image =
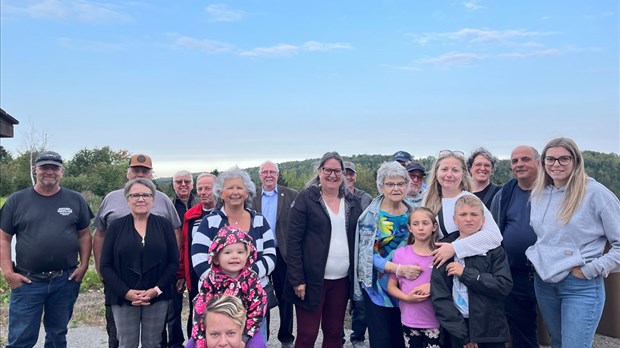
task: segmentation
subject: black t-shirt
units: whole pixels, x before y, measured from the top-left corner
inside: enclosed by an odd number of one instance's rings
[[[482,200],[484,205],[489,209],[490,209],[492,200],[495,195],[501,188],[501,186],[496,185],[492,183],[491,183],[485,187],[482,191],[476,192],[473,194],[475,195]]]
[[[77,192],[63,188],[57,193],[51,196],[44,196],[39,194],[32,188],[27,188],[11,195],[3,206],[0,224],[0,228],[8,234],[16,236],[16,267],[21,272],[42,272],[72,268],[77,266],[79,249],[78,231],[88,227],[91,220],[94,216],[85,199]]]

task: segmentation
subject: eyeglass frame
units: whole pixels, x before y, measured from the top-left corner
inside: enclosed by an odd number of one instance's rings
[[[188,186],[193,183],[192,180],[184,180],[180,179],[178,180],[174,180],[174,183],[178,185],[180,185],[184,184]]]
[[[574,157],[565,155],[565,156],[556,157],[550,156],[545,156],[544,160],[543,161],[545,165],[549,166],[553,166],[556,162],[561,166],[566,166],[570,164]],[[553,160],[550,163],[549,160]],[[563,160],[566,163],[562,163]]]
[[[392,182],[385,182],[381,185],[391,190],[392,190],[397,187],[401,189],[406,188],[407,186],[407,182],[405,181],[396,183]]]
[[[336,177],[338,177],[342,176],[344,171],[342,169],[338,168],[331,168],[321,167],[321,172],[322,170],[323,174],[329,177],[332,173],[335,174]]]
[[[147,201],[153,199],[154,195],[151,193],[137,194],[139,193],[131,193],[131,194],[126,195],[127,199],[131,199],[135,201],[139,201],[141,197],[144,201]]]

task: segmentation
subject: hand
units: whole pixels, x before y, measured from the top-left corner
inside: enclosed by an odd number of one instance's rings
[[[455,256],[455,252],[453,247],[451,243],[435,243],[439,247],[433,251],[433,261],[434,265],[438,268],[442,266],[446,261]]]
[[[183,293],[185,289],[186,284],[185,279],[181,278],[179,279],[177,279],[176,285],[176,289],[179,293]]]
[[[415,287],[412,291],[414,293],[418,295],[430,295],[430,289],[431,285],[430,283],[426,283]]]
[[[570,272],[574,276],[581,279],[586,279],[586,277],[583,272],[582,273],[581,267],[573,267]]]
[[[305,284],[301,284],[294,287],[294,291],[296,295],[297,296],[303,301],[305,297],[305,290],[306,286]]]
[[[469,343],[464,345],[463,347],[466,348],[478,348],[478,347],[477,343],[471,342]]]
[[[430,291],[428,294],[424,294],[416,293],[415,289],[410,292],[411,293],[406,294],[406,302],[410,303],[414,303],[421,302],[429,298],[430,296]]]
[[[75,269],[69,277],[68,280],[73,280],[79,283],[81,283],[83,279],[88,268],[88,265],[82,266],[81,264],[79,267]]]
[[[455,275],[459,277],[463,274],[464,266],[457,262],[452,262],[448,264],[446,268],[447,272],[448,275],[451,276]]]
[[[402,277],[406,278],[411,280],[416,279],[423,270],[421,266],[417,265],[406,265],[400,264],[402,265],[397,266],[397,270],[396,275]]]
[[[16,289],[23,285],[25,283],[31,283],[30,279],[18,273],[14,272],[7,272],[3,275],[7,283],[11,289]]]
[[[136,306],[140,305],[144,305],[145,298],[144,293],[145,295],[146,290],[137,290],[131,289],[126,293],[125,298],[126,300],[130,301],[132,305]],[[149,304],[148,299],[146,304]]]

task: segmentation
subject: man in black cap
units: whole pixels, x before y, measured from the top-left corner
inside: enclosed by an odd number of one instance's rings
[[[406,166],[408,164],[412,161],[412,157],[411,156],[408,152],[404,151],[400,150],[402,151],[397,151],[393,156],[393,160],[399,162],[402,166]]]
[[[37,156],[33,169],[36,179],[34,187],[21,190],[11,195],[3,206],[0,222],[0,266],[3,275],[11,290],[9,313],[9,326],[8,347],[32,347],[37,343],[42,314],[46,333],[45,347],[66,347],[67,326],[72,314],[73,308],[79,292],[80,284],[88,268],[92,241],[89,227],[93,214],[83,196],[77,192],[60,187],[60,181],[64,173],[63,160],[58,153],[51,151],[44,151]],[[18,236],[15,251],[15,263],[11,263],[11,243],[13,236]]]
[[[408,192],[407,193],[407,198],[415,207],[421,206],[425,195],[426,189],[424,183],[426,176],[426,172],[424,166],[417,162],[411,162],[405,166],[409,176],[411,180]]]

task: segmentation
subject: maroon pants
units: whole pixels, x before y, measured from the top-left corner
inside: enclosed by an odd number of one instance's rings
[[[319,324],[323,333],[323,348],[341,348],[345,313],[349,295],[349,281],[347,277],[336,280],[324,280],[319,307],[316,311],[308,311],[296,305],[297,327],[297,337],[295,341],[295,348],[313,348],[318,334]]]

